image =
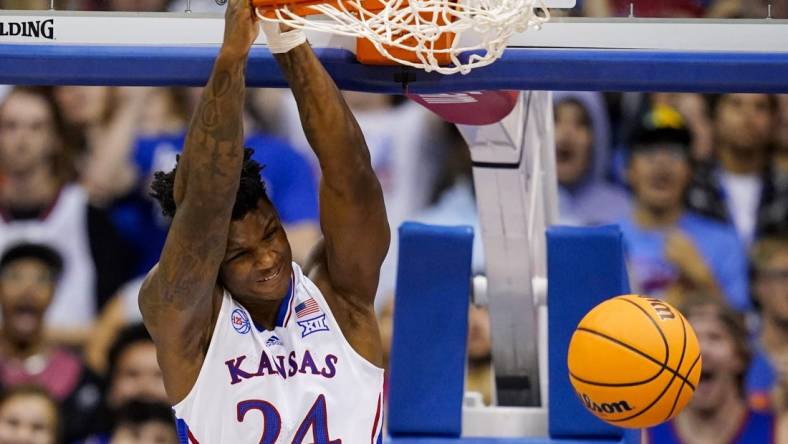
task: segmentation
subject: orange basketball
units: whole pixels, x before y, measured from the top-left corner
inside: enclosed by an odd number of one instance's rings
[[[608,300],[595,307],[581,321],[571,339],[568,354],[569,378],[582,403],[597,417],[616,426],[630,428],[647,428],[669,420],[678,414],[690,400],[698,383],[701,371],[700,349],[695,333],[684,316],[672,306],[660,300],[636,295],[625,295]]]

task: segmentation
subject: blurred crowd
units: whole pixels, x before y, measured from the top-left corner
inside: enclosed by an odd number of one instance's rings
[[[197,88],[0,87],[0,439],[0,443],[177,443],[178,438],[151,340],[141,322],[136,300],[143,275],[157,261],[169,224],[148,194],[153,172],[172,169],[201,90]],[[788,413],[788,96],[737,94],[555,92],[553,97],[561,224],[570,225],[620,224],[625,237],[632,290],[668,300],[683,308],[700,336],[705,367],[695,400],[675,422],[673,434],[701,430],[711,438],[737,433],[735,418],[779,417]],[[383,336],[390,341],[397,253],[396,228],[406,219],[438,224],[479,226],[468,148],[457,131],[417,105],[397,96],[345,93],[367,139],[373,164],[383,187],[392,233],[392,248],[383,268],[377,302]],[[285,225],[296,261],[303,261],[320,235],[317,190],[319,168],[303,134],[294,100],[287,91],[258,89],[248,90],[244,121],[248,146],[254,149],[271,197]],[[640,16],[764,17],[766,0],[657,0],[634,2]],[[485,306],[469,307],[468,388],[486,404],[494,403],[489,320]],[[57,8],[151,11],[184,10],[184,1],[148,0],[56,0]],[[571,15],[628,15],[630,3],[616,0],[581,0]],[[48,8],[50,2],[0,0],[0,8]],[[483,249],[478,235],[474,249],[474,273],[484,274]],[[218,8],[212,0],[192,1],[194,11]],[[788,4],[775,0],[773,15],[788,14]]]

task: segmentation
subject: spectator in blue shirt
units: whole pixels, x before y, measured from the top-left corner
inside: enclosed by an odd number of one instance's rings
[[[645,115],[633,135],[627,162],[626,176],[634,197],[634,210],[620,221],[625,240],[634,288],[643,293],[679,302],[682,295],[692,291],[716,295],[738,310],[746,310],[749,306],[746,260],[744,249],[732,227],[688,211],[684,199],[692,174],[690,151],[691,138],[680,114],[670,107],[660,106]]]
[[[747,377],[747,388],[751,407],[758,410],[774,410],[788,412],[788,236],[770,235],[757,241],[752,252],[753,288],[754,302],[761,315],[761,329],[756,343],[753,363]]]
[[[597,92],[555,92],[554,99],[556,160],[557,175],[559,186],[559,206],[561,223],[587,225],[610,223],[630,212],[630,202],[625,190],[608,182],[606,178],[610,164],[611,133],[609,120],[602,95]]]
[[[777,431],[777,419],[774,414],[754,412],[747,406],[744,390],[744,379],[751,354],[743,319],[728,308],[712,302],[707,298],[691,301],[689,305],[681,308],[695,332],[702,352],[702,369],[699,383],[695,389],[692,399],[684,410],[672,420],[646,430],[647,444],[689,444],[693,443],[772,444],[785,443],[786,436]],[[671,389],[670,396],[680,396],[679,390],[683,390],[686,397],[688,388]]]

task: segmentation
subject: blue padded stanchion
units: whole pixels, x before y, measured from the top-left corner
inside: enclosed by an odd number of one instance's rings
[[[445,437],[459,437],[461,432],[462,405],[464,382],[473,231],[471,227],[440,227],[406,222],[399,229],[400,242],[390,366],[389,413],[388,429],[391,436],[406,435]]]
[[[596,418],[582,405],[572,387],[568,376],[567,357],[569,343],[574,330],[584,315],[599,303],[614,296],[630,293],[626,270],[622,235],[617,225],[591,228],[559,227],[550,228],[547,232],[548,256],[548,323],[550,331],[549,338],[549,397],[550,401],[549,430],[552,438],[584,438],[601,437],[622,439],[625,431],[607,424]],[[627,442],[631,442],[632,435],[628,433]]]

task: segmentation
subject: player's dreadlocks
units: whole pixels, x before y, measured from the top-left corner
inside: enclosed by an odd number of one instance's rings
[[[240,182],[232,214],[232,220],[238,220],[244,217],[247,213],[256,208],[261,198],[268,199],[264,184],[261,178],[261,172],[264,167],[252,158],[254,151],[248,147],[244,151],[244,160],[242,168]],[[163,215],[170,218],[174,217],[176,210],[176,206],[174,198],[174,181],[180,156],[178,155],[176,165],[171,172],[160,171],[155,173],[150,195],[160,203]]]

